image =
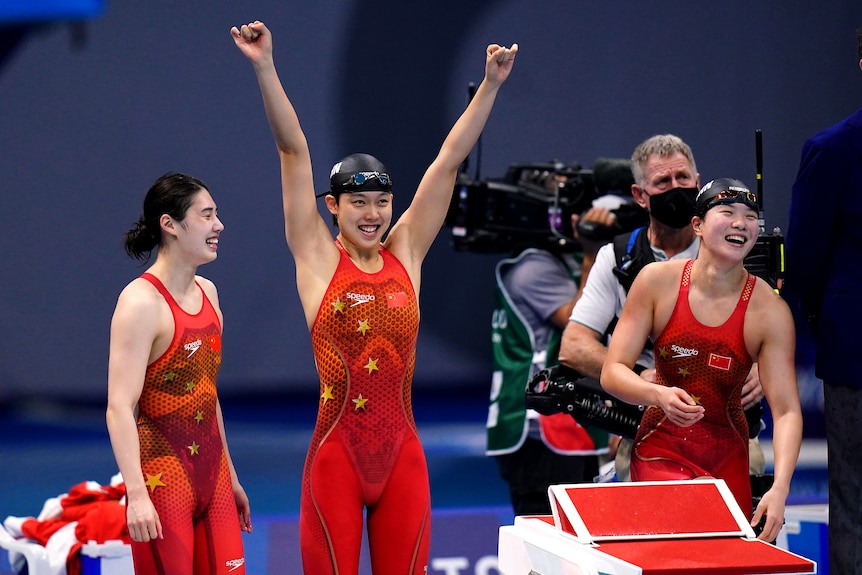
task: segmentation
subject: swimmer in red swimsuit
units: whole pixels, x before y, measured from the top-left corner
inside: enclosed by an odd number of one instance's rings
[[[753,508],[748,460],[748,428],[741,402],[741,391],[753,363],[745,347],[744,334],[744,317],[757,277],[749,274],[736,306],[727,320],[719,326],[704,325],[692,313],[688,296],[693,260],[689,260],[683,269],[681,283],[674,311],[655,343],[655,358],[657,382],[670,387],[678,387],[697,399],[697,403],[704,408],[703,418],[695,425],[685,427],[672,424],[659,406],[651,406],[646,410],[634,442],[631,470],[632,481],[690,479],[703,476],[721,478],[725,481],[746,515]]]
[[[601,384],[611,393],[629,403],[649,406],[639,429],[632,458],[632,477],[637,480],[694,478],[706,475],[724,479],[747,515],[752,507],[748,480],[747,427],[740,405],[740,391],[752,361],[758,361],[761,383],[773,416],[774,485],[761,499],[751,519],[752,527],[767,518],[759,538],[774,542],[784,522],[784,508],[801,443],[802,419],[794,365],[795,331],[789,307],[764,280],[749,275],[742,262],[757,240],[759,229],[759,209],[755,195],[739,180],[719,179],[706,184],[698,193],[692,227],[702,241],[697,260],[650,263],[635,279],[611,342],[602,372]],[[657,383],[650,383],[631,371],[648,337],[655,340]]]
[[[271,34],[263,23],[255,22],[231,30],[236,45],[253,65],[279,153],[286,238],[296,264],[297,287],[313,343],[320,384],[318,419],[305,465],[300,514],[300,539],[304,572],[316,575],[357,573],[365,510],[372,567],[376,575],[424,575],[427,569],[430,516],[430,499],[426,463],[412,416],[411,389],[419,317],[418,302],[422,262],[443,223],[459,168],[480,136],[499,89],[511,71],[517,49],[491,45],[487,47],[485,77],[465,111],[449,133],[436,159],[428,168],[408,208],[391,230],[393,186],[389,172],[379,160],[367,154],[352,154],[333,166],[324,202],[338,225],[337,242],[317,209],[309,149],[294,110],[281,85],[273,62]]]
[[[130,283],[119,296],[112,322],[109,365],[107,422],[114,453],[127,489],[127,518],[136,575],[208,575],[246,573],[241,531],[251,531],[248,499],[239,482],[229,455],[215,381],[221,362],[222,316],[214,283],[194,274],[197,267],[216,258],[219,235],[223,229],[212,198],[202,181],[173,172],[158,179],[148,192],[140,221],[125,235],[128,254],[143,260],[158,246],[157,258],[145,274]]]

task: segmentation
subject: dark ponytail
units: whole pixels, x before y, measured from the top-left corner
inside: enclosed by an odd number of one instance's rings
[[[170,172],[157,179],[147,192],[144,202],[143,214],[124,235],[124,249],[129,256],[147,262],[155,248],[161,244],[162,238],[159,220],[165,213],[178,222],[183,221],[195,194],[207,187],[201,180],[181,173]]]

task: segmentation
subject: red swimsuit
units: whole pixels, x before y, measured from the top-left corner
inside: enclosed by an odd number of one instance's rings
[[[151,282],[165,298],[173,314],[175,326],[173,339],[167,351],[147,367],[144,385],[138,404],[138,429],[143,473],[163,529],[164,538],[145,543],[131,543],[136,575],[190,575],[245,574],[243,547],[237,509],[232,490],[229,469],[218,424],[216,408],[216,377],[221,361],[221,328],[217,313],[201,288],[203,303],[200,311],[194,316],[183,311],[160,281],[153,275],[146,273],[141,276]]]
[[[683,389],[705,408],[704,418],[692,426],[680,427],[670,422],[660,407],[651,406],[646,410],[637,433],[631,464],[631,473],[633,481],[687,479],[706,476],[724,479],[744,513],[750,517],[752,509],[748,456],[748,429],[741,403],[741,390],[752,365],[752,361],[746,349],[743,330],[745,314],[756,280],[750,273],[734,312],[723,325],[715,327],[706,326],[697,321],[691,311],[688,300],[692,260],[684,266],[678,298],[670,319],[655,343],[658,383]]]
[[[430,495],[426,462],[412,415],[411,390],[419,318],[417,302],[410,279],[401,263],[387,250],[379,248],[384,264],[382,270],[371,275],[358,269],[339,243],[341,258],[318,312],[311,334],[320,383],[320,397],[317,421],[305,465],[300,515],[303,572],[316,575],[357,573],[363,526],[363,508],[367,510],[369,548],[374,575],[424,575],[429,551]]]

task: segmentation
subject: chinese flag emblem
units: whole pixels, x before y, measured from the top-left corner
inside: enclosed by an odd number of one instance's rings
[[[221,345],[221,339],[220,335],[214,335],[207,338],[210,346],[213,351],[220,351],[222,346]]]
[[[714,353],[710,353],[708,361],[708,366],[727,371],[730,369],[732,358],[718,355]]]
[[[387,307],[389,308],[404,307],[408,305],[408,300],[406,292],[393,292],[386,294]]]

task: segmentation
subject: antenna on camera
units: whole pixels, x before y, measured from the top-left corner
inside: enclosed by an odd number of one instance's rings
[[[759,217],[760,233],[765,233],[765,208],[763,192],[763,154],[762,129],[755,129],[755,136],[756,171],[756,183],[757,197],[760,210]]]
[[[784,270],[784,243],[780,228],[776,227],[767,235],[765,228],[765,208],[763,190],[763,155],[762,130],[756,128],[755,133],[756,174],[756,191],[759,209],[759,236],[754,247],[744,261],[744,265],[750,272],[763,278],[778,292],[782,286]]]

